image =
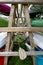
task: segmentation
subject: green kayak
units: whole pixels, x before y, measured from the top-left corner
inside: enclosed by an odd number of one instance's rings
[[[34,27],[43,27],[43,19],[39,19],[37,20],[32,20],[31,22],[31,26]]]
[[[8,25],[8,20],[2,17],[0,17],[0,27],[7,27]]]

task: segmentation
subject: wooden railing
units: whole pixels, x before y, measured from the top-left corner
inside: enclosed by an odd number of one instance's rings
[[[12,50],[8,47],[10,46],[10,42],[11,34],[13,35],[13,32],[27,32],[28,31],[29,32],[29,36],[30,40],[31,50],[27,52],[26,51],[27,55],[31,55],[33,60],[33,65],[35,65],[35,59],[34,55],[43,55],[43,52],[41,51],[33,51],[35,46],[34,47],[33,37],[32,33],[35,32],[40,32],[38,31],[43,32],[43,27],[31,27],[29,14],[28,9],[28,4],[38,4],[43,5],[43,0],[0,0],[0,4],[1,3],[5,4],[4,3],[10,4],[14,4],[11,6],[11,9],[9,19],[8,27],[0,27],[0,32],[7,32],[7,43],[5,48],[5,52],[0,52],[0,56],[5,56],[4,63],[4,65],[7,65],[8,57],[9,56],[19,56],[19,53],[17,52],[11,52]],[[18,4],[22,4],[23,7],[24,5],[25,16],[27,24],[28,23],[27,27],[12,27],[13,21],[15,18],[16,4],[18,7]],[[13,42],[11,42],[12,48],[13,46]],[[6,56],[7,56],[7,57],[6,58]]]
[[[15,4],[29,4],[27,3],[32,4],[43,4],[43,0],[0,0],[0,3],[4,3]]]

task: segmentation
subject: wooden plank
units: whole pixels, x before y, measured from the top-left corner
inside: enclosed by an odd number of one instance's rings
[[[14,11],[13,9],[14,13],[12,13],[13,15],[13,25],[15,22],[16,12],[18,5],[15,5],[14,7]],[[10,51],[12,51],[13,47],[13,40],[11,40]],[[14,33],[12,31],[11,35],[11,39]]]
[[[19,52],[15,52],[17,51],[13,52],[0,52],[0,56],[19,56]],[[28,56],[34,56],[39,55],[43,55],[43,51],[29,51],[27,52],[26,52]]]
[[[43,0],[0,0],[0,3],[6,3],[10,4],[8,3],[15,4],[20,4],[18,3],[23,4],[29,4],[27,3],[32,4],[43,4]]]
[[[9,22],[8,27],[12,27],[13,19],[14,14],[14,10],[15,8],[13,4],[11,7],[11,9],[9,18]],[[11,34],[9,31],[7,34],[7,43],[5,49],[5,51],[9,51],[10,44]],[[4,60],[4,65],[7,65],[8,57],[5,57]]]
[[[28,5],[24,5],[24,9],[26,21],[28,27],[31,27],[30,20],[29,12],[28,9]]]
[[[27,26],[31,28],[30,19],[28,8],[28,5],[25,5],[24,7],[26,20],[27,24]],[[32,32],[29,32],[29,36],[31,48],[30,52],[32,50],[34,50],[34,46],[33,42],[34,44],[33,40],[33,36]],[[35,58],[36,57],[32,56],[33,61],[33,65],[36,65]]]
[[[29,34],[30,41],[31,49],[32,50],[34,50],[35,46],[34,47],[33,35],[31,31]],[[33,61],[33,65],[36,65],[35,56],[32,57]]]
[[[40,32],[38,31],[43,32],[43,27],[30,27],[32,28],[28,27],[2,27],[1,29],[0,27],[0,32]]]

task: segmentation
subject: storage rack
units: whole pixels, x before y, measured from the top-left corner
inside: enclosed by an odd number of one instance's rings
[[[33,37],[32,33],[35,32],[40,32],[38,31],[43,32],[43,27],[31,27],[30,23],[30,19],[28,9],[28,4],[38,4],[43,5],[43,0],[0,0],[0,3],[1,3],[5,4],[4,3],[8,4],[12,4],[10,12],[9,20],[8,27],[0,27],[0,32],[7,32],[7,43],[5,48],[5,52],[0,52],[0,56],[5,56],[4,61],[4,65],[7,65],[8,57],[9,56],[19,56],[19,53],[17,52],[11,52],[12,50],[13,45],[13,41],[10,42],[11,37],[13,36],[13,32],[27,32],[28,31],[29,32],[29,36],[30,40],[31,50],[27,52],[26,51],[27,55],[31,55],[33,60],[33,65],[37,64],[35,62],[35,55],[43,55],[43,52],[41,51],[34,51],[34,49],[35,45],[34,47]],[[12,27],[12,26],[14,22],[12,21],[14,21],[16,17],[15,12],[16,12],[16,8],[19,8],[17,6],[19,5],[17,4],[22,4],[22,5],[24,8],[26,21],[27,23],[27,27]],[[10,46],[10,44],[11,44],[11,45]]]

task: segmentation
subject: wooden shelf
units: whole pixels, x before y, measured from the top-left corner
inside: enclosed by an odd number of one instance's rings
[[[32,4],[43,4],[43,0],[0,0],[0,3],[4,3],[15,4],[29,4],[27,3]]]

